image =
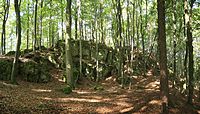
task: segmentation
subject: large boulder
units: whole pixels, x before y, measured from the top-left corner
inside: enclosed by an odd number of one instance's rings
[[[23,61],[22,59],[22,64],[20,66],[20,72],[21,78],[23,78],[25,80],[29,82],[34,82],[41,83],[50,81],[51,76],[49,72],[49,68],[48,63],[43,60],[42,60],[39,62],[37,62],[33,60],[28,59],[24,59]],[[44,62],[41,62],[42,61]]]
[[[12,63],[13,59],[11,58],[9,58],[4,56],[0,56],[0,80],[10,80],[11,73],[12,69],[12,65],[13,61]]]

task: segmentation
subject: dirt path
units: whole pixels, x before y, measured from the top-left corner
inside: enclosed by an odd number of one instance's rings
[[[75,114],[86,113],[90,114],[103,113],[122,113],[145,114],[156,114],[160,112],[159,87],[159,82],[158,77],[150,76],[146,78],[135,78],[134,82],[131,86],[121,90],[119,85],[111,79],[109,79],[106,81],[102,82],[103,90],[96,91],[89,86],[83,86],[76,89],[72,93],[68,95],[64,94],[61,90],[65,85],[65,83],[61,82],[59,78],[60,72],[54,72],[54,78],[51,82],[44,84],[31,83],[20,81],[18,86],[11,86],[7,85],[3,82],[1,82],[0,87],[0,113],[4,114],[7,113],[32,113],[39,114],[37,113],[47,114],[51,113],[60,114],[66,114],[71,113]],[[179,107],[171,108],[169,112],[178,114],[181,113],[189,114],[198,113],[190,109],[184,110],[184,106],[181,110]],[[174,99],[179,100],[175,97]]]

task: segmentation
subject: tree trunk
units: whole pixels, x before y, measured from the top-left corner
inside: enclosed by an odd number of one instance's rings
[[[173,37],[173,66],[174,80],[172,81],[175,81],[176,77],[176,40],[177,42],[176,38],[177,40],[177,35],[176,34],[177,30],[176,25],[177,27],[176,23],[177,19],[176,18],[176,2],[174,1],[172,1],[173,7],[173,30],[174,28]],[[173,86],[176,86],[174,84],[176,83],[173,83]]]
[[[188,74],[187,70],[188,56],[188,48],[187,39],[186,42],[184,43],[186,43],[185,47],[185,51],[184,64],[183,62],[184,68],[184,75],[186,78],[186,89],[188,85]],[[184,24],[184,28],[183,26],[184,30],[184,40],[186,37],[186,22],[185,17],[186,19],[185,14],[185,10],[184,13],[183,18]],[[185,4],[186,6],[185,1],[185,0],[182,2],[184,2],[183,5],[184,11],[186,7]],[[186,0],[186,2],[187,2],[187,1]]]
[[[194,79],[193,75],[194,71],[194,67],[193,52],[193,48],[192,44],[193,40],[192,35],[191,21],[192,13],[192,9],[194,1],[195,0],[191,0],[190,3],[190,8],[189,10],[187,6],[188,6],[187,0],[185,0],[185,17],[186,25],[187,31],[186,29],[187,35],[187,42],[188,40],[187,44],[188,46],[189,62],[188,66],[189,74],[189,78],[188,82],[189,80],[188,87],[189,91],[188,92],[188,98],[187,102],[188,104],[192,104],[193,95],[194,87]]]
[[[3,19],[2,29],[1,44],[1,53],[2,55],[6,53],[6,24],[8,17],[10,4],[10,0],[4,0],[3,10],[4,8]]]
[[[83,35],[81,33],[81,29],[82,25],[81,27],[81,21],[79,27],[80,27],[79,30],[80,30],[79,33],[80,34],[79,37],[79,56],[80,56],[79,60],[80,68],[79,66],[79,71],[80,75],[79,75],[81,78],[82,74],[82,39]]]
[[[77,41],[78,35],[78,6],[75,10],[75,38]]]
[[[30,5],[29,0],[28,1],[27,5],[28,3],[27,8],[27,13],[28,17],[26,18],[28,18],[27,23],[27,28],[26,35],[27,33],[26,45],[26,49],[29,49],[29,27],[30,29],[29,24],[30,19],[29,16],[29,3]]]
[[[122,31],[122,25],[121,21],[122,23],[121,19],[122,15],[121,2],[120,0],[116,0],[116,3],[118,3],[117,6],[117,14],[118,26],[117,37],[119,41],[119,55],[120,53],[119,58],[119,63],[118,74],[120,78],[121,76],[121,80],[122,88],[124,87],[124,80],[123,69],[122,71],[123,67],[123,57],[122,59],[123,55],[123,48],[122,44],[123,46]]]
[[[51,38],[52,42],[51,40],[52,44],[52,47],[56,46],[55,45],[55,35],[54,34],[55,22],[53,20],[51,27]]]
[[[36,0],[35,3],[35,13],[34,17],[35,15],[34,20],[34,44],[33,48],[34,46],[33,50],[35,53],[36,49],[37,45],[36,47],[37,39],[37,8],[38,0]]]
[[[160,73],[160,89],[162,104],[162,112],[163,114],[167,114],[169,113],[168,110],[169,91],[168,82],[168,77],[167,64],[166,41],[165,24],[165,1],[163,0],[157,0],[158,19],[158,45],[159,57]]]
[[[136,15],[136,38],[137,36],[136,41],[136,45],[139,50],[140,45],[139,47],[139,22],[137,8],[138,3],[139,5],[138,1],[134,2],[136,3],[136,8],[135,6],[136,10],[136,13],[135,11]]]
[[[132,28],[133,29],[132,32],[131,45],[131,69],[133,67],[133,63],[134,55],[133,50],[134,52],[134,45],[135,41],[134,43],[135,35],[135,0],[132,5],[133,5],[133,9],[132,14],[133,12],[132,16],[133,14],[132,19],[132,25],[133,23]]]
[[[17,70],[18,68],[19,54],[21,42],[21,26],[20,11],[20,4],[18,4],[22,2],[20,1],[19,3],[18,0],[14,0],[14,4],[16,16],[16,28],[17,32],[16,30],[17,43],[15,57],[13,63],[12,71],[11,76],[11,82],[14,84],[16,84],[16,76],[18,71]]]
[[[77,3],[77,8],[78,6],[77,11],[77,22],[79,22],[79,57],[80,55],[79,62],[79,77],[82,77],[82,40],[81,42],[82,38],[81,30],[82,28],[82,21],[80,16],[81,14],[81,0],[78,0]],[[77,30],[76,32],[78,32]]]
[[[43,13],[42,15],[43,11],[42,13],[43,8],[42,10],[43,6],[43,0],[41,0],[40,9],[40,14],[41,12],[40,17],[40,34],[39,47],[40,51],[41,49],[42,42],[43,28],[43,24],[42,26],[43,18]]]
[[[65,60],[66,64],[66,69],[67,83],[69,86],[73,88],[74,87],[73,80],[72,64],[71,49],[71,45],[70,41],[71,37],[71,26],[72,22],[70,21],[72,21],[71,12],[71,0],[67,0],[66,15],[66,19],[67,17],[66,22],[66,27],[67,33],[65,43],[65,54],[66,58],[65,56],[66,62]]]
[[[50,10],[49,18],[49,22],[48,25],[49,23],[48,31],[48,35],[49,45],[47,46],[52,47],[53,46],[52,39],[53,38],[52,33],[52,14]],[[52,0],[50,0],[50,7],[52,7]]]
[[[142,42],[142,51],[144,55],[145,53],[145,45],[144,36],[143,27],[143,23],[142,10],[142,4],[143,6],[142,1],[144,0],[141,0],[139,4],[140,10],[140,31]],[[145,73],[145,72],[144,71],[144,73]]]
[[[104,37],[103,24],[104,19],[103,18],[103,8],[102,4],[103,6],[103,1],[101,0],[100,3],[100,28],[101,36],[100,40],[101,38],[101,43],[105,44]]]
[[[99,41],[98,36],[98,19],[97,21],[98,17],[96,16],[95,17],[95,30],[96,44],[96,82],[99,82],[100,78],[99,73],[99,62],[98,57],[99,59],[98,55],[100,55],[98,53],[99,49],[98,45]],[[96,9],[96,13],[95,11],[96,15],[97,15],[98,15],[97,12],[97,7]]]
[[[64,26],[63,28],[64,24],[64,20],[63,17],[64,11],[63,4],[63,0],[61,0],[61,6],[62,4],[61,11],[61,23],[62,35],[62,40],[64,40]]]

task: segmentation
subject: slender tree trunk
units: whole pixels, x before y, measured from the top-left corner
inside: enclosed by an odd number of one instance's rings
[[[37,8],[38,0],[36,0],[35,3],[35,13],[34,17],[35,15],[34,20],[34,44],[33,48],[34,46],[33,50],[35,53],[36,49],[37,45],[36,47],[37,39]]]
[[[15,57],[13,63],[12,71],[11,76],[11,82],[14,84],[16,84],[16,77],[18,70],[17,70],[18,68],[19,54],[21,42],[21,26],[20,11],[20,4],[18,4],[22,2],[21,1],[19,2],[18,0],[14,0],[14,4],[16,16],[16,28],[17,32],[16,30],[17,43]]]
[[[176,34],[177,30],[177,29],[176,25],[177,27],[176,23],[177,19],[176,18],[176,11],[175,13],[176,9],[176,2],[174,1],[172,1],[173,7],[173,30],[174,28],[173,37],[173,68],[174,76],[174,80],[175,82],[176,76],[176,66],[177,68],[176,63],[176,48],[177,34],[176,36],[177,32]],[[173,84],[174,87],[174,82]]]
[[[61,23],[62,35],[62,40],[64,40],[64,26],[63,28],[64,24],[63,15],[64,14],[63,1],[64,0],[61,0],[61,6],[62,4],[61,13],[61,19],[62,25]]]
[[[4,0],[3,10],[4,8],[3,19],[2,29],[1,44],[1,51],[2,55],[6,53],[6,24],[8,17],[10,4],[10,0]]]
[[[130,45],[130,21],[129,16],[130,18],[129,9],[129,1],[127,1],[127,44]]]
[[[55,36],[54,32],[56,32],[54,30],[55,26],[55,22],[52,22],[51,31],[51,38],[52,42],[51,40],[52,44],[52,47],[56,46],[55,45]]]
[[[187,0],[185,0],[185,15],[186,23],[187,31],[186,29],[187,35],[187,42],[188,40],[187,44],[188,46],[189,62],[188,66],[189,74],[189,78],[188,82],[189,80],[188,87],[189,91],[188,94],[188,98],[187,102],[188,104],[192,104],[193,95],[194,87],[194,79],[193,75],[194,71],[194,65],[193,54],[193,50],[192,41],[193,43],[192,32],[191,24],[192,10],[193,4],[195,0],[191,0],[190,3],[190,9],[188,9]]]
[[[2,55],[5,54],[4,47],[5,43],[4,45],[4,40],[6,36],[6,35],[5,31],[6,33],[5,25],[5,20],[3,20],[2,29],[1,43],[1,53]],[[5,16],[4,15],[4,17],[5,17]]]
[[[140,45],[139,47],[139,22],[137,8],[138,8],[137,5],[139,4],[137,0],[135,3],[136,3],[136,8],[135,6],[136,10],[136,38],[137,36],[136,45],[139,50]]]
[[[87,30],[86,21],[84,24],[84,39],[87,40]]]
[[[79,22],[79,57],[80,55],[79,62],[79,66],[80,64],[79,69],[79,75],[80,73],[79,77],[82,77],[82,40],[81,42],[82,38],[81,30],[82,28],[82,20],[80,14],[81,16],[81,0],[78,0],[77,3],[77,8],[78,6],[77,11],[77,22]]]
[[[183,64],[184,68],[184,75],[186,79],[186,88],[189,88],[187,87],[188,85],[188,76],[187,73],[188,75],[187,70],[188,54],[188,49],[187,45],[188,47],[187,43],[187,39],[186,41],[185,44],[186,42],[185,49],[184,62]],[[185,0],[183,0],[183,10],[184,8],[183,16],[184,28],[183,26],[184,30],[183,28],[184,32],[183,30],[184,39],[186,39],[186,24],[185,20],[186,22],[185,17],[185,9],[186,5],[185,7],[186,3],[185,5]]]
[[[49,46],[50,47],[52,47],[53,46],[52,39],[53,38],[52,33],[52,14],[50,10],[49,19],[49,24],[48,22],[49,25],[48,32]],[[50,0],[50,7],[52,7],[52,0]]]
[[[40,9],[40,14],[41,12],[40,17],[40,34],[39,47],[40,51],[41,49],[42,42],[43,28],[43,24],[42,26],[43,20],[43,13],[42,15],[43,11],[42,13],[43,9],[42,10],[43,6],[43,0],[41,0]]]
[[[167,114],[169,113],[168,110],[169,92],[168,81],[167,60],[167,57],[166,42],[165,24],[165,1],[163,0],[157,0],[158,19],[158,45],[159,57],[160,73],[160,89],[162,104],[162,114]]]
[[[47,47],[51,47],[52,45],[52,43],[51,40],[52,42],[51,37],[51,13],[50,15],[48,25],[48,36]]]
[[[80,61],[79,59],[80,68],[79,66],[80,78],[82,75],[82,40],[83,34],[82,36],[81,31],[79,31],[79,35],[80,33],[79,38],[79,51]],[[80,27],[82,27],[81,22],[80,20],[80,22],[79,25],[80,23],[79,28],[80,26],[79,30],[83,29]]]
[[[103,1],[101,0],[100,3],[100,28],[101,36],[100,40],[101,38],[101,43],[105,43],[104,38],[104,32],[103,29],[104,31],[103,26],[103,20],[104,22],[103,15],[103,8],[102,4],[103,6]]]
[[[98,45],[99,41],[98,36],[98,19],[97,21],[98,17],[96,16],[95,17],[95,30],[96,44],[96,82],[99,82],[100,78],[99,73],[99,59],[98,61],[99,55],[98,57],[99,53],[98,55],[99,50],[99,46]],[[96,9],[96,13],[95,11],[96,15],[97,15],[97,7]]]
[[[133,9],[132,14],[133,12],[132,17],[132,25],[133,23],[132,28],[133,29],[132,32],[131,45],[132,43],[131,48],[131,69],[133,66],[133,62],[134,54],[133,53],[134,49],[134,45],[135,33],[135,0],[132,5],[133,5]]]
[[[66,69],[67,83],[70,87],[74,88],[73,79],[72,63],[71,48],[71,42],[70,44],[71,36],[71,26],[72,22],[71,11],[71,0],[67,0],[66,15],[66,19],[67,17],[66,22],[66,27],[67,33],[66,37],[67,35],[65,42],[65,54],[66,58],[65,56],[66,62],[65,60],[66,64]]]
[[[143,0],[141,0],[139,4],[141,5],[139,5],[140,9],[140,31],[142,42],[142,50],[144,57],[145,55],[145,42],[144,35],[143,24],[143,20],[142,13],[143,15],[142,9],[143,3],[142,5]],[[146,61],[144,58],[143,63],[143,71],[144,75],[143,73],[144,77],[146,74],[145,75],[146,71]]]
[[[29,3],[30,5],[29,0],[28,1],[27,5],[28,3],[27,8],[27,13],[28,17],[26,18],[28,18],[27,23],[27,28],[26,35],[27,33],[26,45],[26,49],[29,49],[29,28],[30,30],[29,23],[30,20],[29,15]]]
[[[139,4],[140,10],[140,31],[142,42],[142,50],[144,55],[145,53],[145,45],[144,36],[143,27],[143,23],[142,10],[142,4],[143,6],[142,1],[144,0],[141,0]],[[145,73],[145,72],[144,71],[144,73]]]
[[[51,47],[54,47],[55,43],[54,40],[55,42],[54,33],[54,21],[52,19],[52,13],[50,13],[50,25],[51,23],[49,30],[50,28],[50,34],[49,32],[50,36],[51,42],[50,40],[51,44]],[[50,2],[50,7],[52,7],[52,0]]]
[[[78,6],[75,10],[75,38],[77,41],[78,35]]]
[[[120,53],[119,57],[120,55],[119,59],[119,63],[118,74],[120,78],[121,76],[121,80],[122,88],[124,87],[124,82],[123,67],[123,57],[122,59],[123,55],[123,46],[122,31],[122,25],[121,21],[122,23],[121,19],[122,15],[121,2],[120,0],[116,0],[116,3],[118,3],[117,6],[117,13],[118,27],[117,36],[119,40],[119,55]]]

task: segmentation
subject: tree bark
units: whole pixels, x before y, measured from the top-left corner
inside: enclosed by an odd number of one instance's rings
[[[18,68],[19,54],[21,42],[21,26],[20,11],[20,4],[18,4],[22,2],[21,1],[19,2],[18,0],[14,0],[14,4],[16,16],[16,28],[17,32],[16,30],[17,43],[15,57],[13,63],[12,71],[11,76],[11,82],[14,84],[16,84],[16,76],[18,71],[17,70]]]
[[[36,49],[37,45],[36,47],[37,39],[37,8],[38,0],[36,0],[35,3],[35,9],[34,22],[34,44],[33,48],[34,46],[33,50],[35,53]]]
[[[2,29],[1,44],[1,53],[2,55],[6,53],[6,24],[8,17],[10,4],[10,0],[4,0],[3,10],[4,8],[3,19]]]
[[[160,89],[162,104],[162,112],[163,114],[167,114],[169,113],[168,110],[169,91],[168,82],[168,77],[167,62],[167,58],[166,41],[165,24],[165,1],[163,0],[157,0],[158,19],[158,45],[159,57],[160,73]]]
[[[65,43],[65,53],[66,65],[66,69],[67,83],[69,86],[73,88],[74,87],[73,80],[72,64],[71,49],[71,45],[70,41],[71,37],[71,26],[72,22],[70,21],[72,21],[71,12],[71,0],[67,0],[66,15],[66,19],[67,17],[66,22],[66,27],[67,33]]]
[[[101,38],[101,43],[105,44],[104,37],[104,33],[103,20],[104,22],[103,15],[103,1],[101,0],[100,3],[100,28],[101,36],[100,40]]]
[[[75,38],[77,41],[78,35],[78,5],[75,10]]]
[[[29,0],[26,2],[28,2],[27,5],[28,3],[27,8],[27,13],[28,17],[26,18],[28,18],[27,23],[27,28],[26,35],[27,33],[26,45],[26,49],[29,49],[29,27],[30,29],[29,24],[30,19],[29,16],[29,4],[30,6]]]
[[[123,55],[123,48],[122,50],[123,46],[122,31],[122,25],[121,21],[122,23],[121,19],[122,15],[121,2],[120,0],[116,0],[116,3],[118,3],[117,6],[117,18],[118,24],[117,37],[119,41],[119,54],[120,52],[119,59],[119,63],[118,74],[120,78],[121,76],[121,80],[122,88],[124,87],[124,77],[122,68],[123,66],[123,57],[122,59]]]
[[[78,0],[77,3],[77,8],[78,6],[77,11],[78,9],[77,14],[77,22],[79,22],[79,57],[80,55],[79,62],[79,77],[82,77],[82,40],[81,42],[82,38],[81,30],[82,28],[82,21],[80,16],[81,14],[81,0]]]
[[[136,45],[139,50],[140,45],[139,44],[139,22],[137,8],[138,3],[139,4],[137,0],[135,3],[136,4],[135,9],[136,7],[136,13],[135,11],[136,15],[136,38],[137,36],[136,41]]]
[[[43,21],[43,13],[42,15],[43,11],[42,13],[43,8],[42,10],[43,6],[43,0],[41,0],[40,7],[40,14],[41,12],[40,17],[40,34],[39,47],[40,51],[41,49],[42,42],[43,28],[43,23],[42,25]]]
[[[177,73],[176,66],[177,68],[176,61],[176,47],[177,43],[176,45],[177,38],[177,34],[176,36],[177,32],[176,34],[177,30],[177,29],[176,25],[177,27],[176,22],[177,21],[176,14],[176,2],[174,1],[172,1],[173,7],[173,30],[174,28],[173,37],[173,66],[174,80],[175,82],[176,76],[176,71]],[[176,86],[174,84],[173,82],[173,86]]]
[[[134,55],[133,50],[134,52],[134,47],[135,43],[134,45],[135,41],[134,43],[135,35],[135,1],[131,4],[133,5],[133,9],[132,14],[133,12],[132,17],[132,25],[133,23],[132,28],[132,32],[131,45],[131,69],[133,67],[133,63]]]
[[[186,25],[187,31],[186,29],[187,37],[188,52],[189,58],[189,62],[188,66],[189,74],[189,78],[188,82],[189,80],[188,87],[189,91],[188,92],[188,98],[187,102],[188,104],[192,104],[193,102],[192,103],[193,96],[194,86],[193,82],[194,84],[194,79],[193,75],[194,71],[194,67],[193,52],[193,48],[192,41],[193,43],[192,32],[191,24],[192,10],[193,4],[195,0],[191,0],[189,6],[190,4],[190,9],[188,9],[188,4],[187,0],[185,0],[184,5],[185,3],[184,7],[185,5],[185,17]]]
[[[62,36],[61,35],[63,41],[64,39],[64,26],[63,28],[64,24],[64,20],[63,17],[64,11],[63,4],[63,0],[61,0],[61,24]]]

